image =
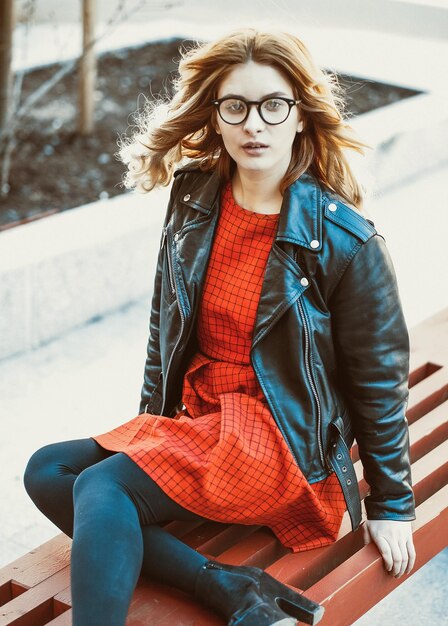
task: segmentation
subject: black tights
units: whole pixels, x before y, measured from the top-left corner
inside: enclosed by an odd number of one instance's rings
[[[48,445],[34,453],[27,465],[24,478],[26,490],[36,505],[56,526],[73,539],[71,558],[71,574],[73,613],[73,626],[123,626],[140,572],[155,577],[160,581],[193,594],[197,573],[207,559],[159,526],[157,522],[168,520],[201,520],[205,519],[185,509],[169,498],[157,484],[135,463],[123,453],[111,453],[102,448],[92,439],[82,439]]]

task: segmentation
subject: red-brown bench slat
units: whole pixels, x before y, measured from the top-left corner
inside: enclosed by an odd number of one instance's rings
[[[290,550],[282,546],[272,531],[266,527],[259,527],[256,531],[247,537],[219,555],[219,560],[230,565],[245,565],[265,568],[270,564],[282,556]]]
[[[409,390],[409,401],[406,413],[409,424],[413,424],[417,420],[447,400],[448,400],[448,366],[445,365],[417,384]]]
[[[322,626],[349,626],[371,608],[379,601],[408,578],[406,576],[396,579],[386,572],[381,557],[373,544],[368,544],[330,573],[306,591],[306,595],[325,606],[327,610],[320,624]],[[448,485],[417,508],[417,517],[414,527],[414,538],[417,554],[414,573],[447,545],[448,509],[446,505],[448,498]]]
[[[411,448],[411,462],[413,463],[437,446],[448,439],[448,400],[447,400],[412,424],[409,428]]]
[[[437,490],[442,488],[448,481],[448,441],[445,441],[413,464],[412,465],[412,477],[414,488],[415,501],[417,505],[432,495]]]
[[[47,623],[46,626],[72,626],[72,612],[70,608],[69,610]]]
[[[411,352],[410,359],[409,389],[411,388],[424,379],[428,377],[442,367],[428,359],[428,354],[420,352],[417,354]]]
[[[0,586],[11,580],[15,580],[20,584],[26,587],[31,587],[64,568],[69,563],[70,555],[70,540],[62,533],[9,564],[0,570]]]
[[[429,373],[425,378],[421,378],[410,388],[409,397],[409,401],[406,413],[409,425],[417,423],[427,415],[445,404],[448,399],[448,366],[429,364],[425,362],[425,370]],[[351,451],[351,457],[354,462],[359,461],[359,451],[356,442]],[[410,380],[414,377],[411,371]]]
[[[46,624],[51,618],[55,617],[61,613],[62,608],[59,603],[55,603],[53,598],[61,587],[66,587],[69,582],[69,574],[68,567],[65,568],[46,578],[2,606],[0,612],[0,626],[40,626]]]
[[[295,554],[289,552],[266,569],[272,575],[285,582],[304,588],[310,585],[310,580],[318,575],[323,576],[333,568],[335,563],[339,563],[353,555],[362,543],[361,529],[352,534],[347,512],[345,513],[337,542],[329,546]],[[413,486],[418,505],[439,489],[448,483],[448,442],[444,442],[413,465]]]

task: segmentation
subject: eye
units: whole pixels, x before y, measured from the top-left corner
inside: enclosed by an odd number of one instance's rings
[[[270,99],[263,102],[263,108],[270,112],[275,112],[279,111],[283,108],[287,106],[286,105],[285,101],[278,99]]]
[[[222,104],[224,107],[226,112],[233,113],[240,113],[244,111],[245,109],[245,105],[243,101],[234,99],[230,99],[223,102]]]

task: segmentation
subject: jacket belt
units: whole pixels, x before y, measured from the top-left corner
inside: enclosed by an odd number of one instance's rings
[[[329,461],[340,483],[347,505],[353,531],[359,527],[362,518],[361,505],[357,479],[350,453],[343,437],[343,422],[342,417],[338,416],[331,424],[333,428],[333,438],[329,456]]]

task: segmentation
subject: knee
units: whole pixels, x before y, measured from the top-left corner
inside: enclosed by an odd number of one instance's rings
[[[93,483],[96,482],[96,475],[98,475],[98,469],[94,466],[90,466],[82,471],[76,478],[73,487],[73,499],[74,503],[80,500],[83,494],[92,490],[96,489]]]
[[[30,497],[35,500],[43,490],[47,489],[52,476],[56,474],[57,460],[54,450],[56,444],[49,444],[37,450],[30,458],[26,466],[24,473],[23,480],[25,488]]]
[[[99,521],[106,523],[119,517],[133,518],[136,510],[132,497],[129,492],[114,464],[107,460],[83,470],[77,477],[73,487],[73,500],[78,526],[84,518],[91,520],[93,515]]]
[[[108,501],[114,499],[120,490],[120,485],[115,479],[114,473],[111,473],[104,462],[86,468],[76,478],[73,488],[73,497],[75,505],[83,499],[88,499],[97,509],[99,505],[103,505]]]

